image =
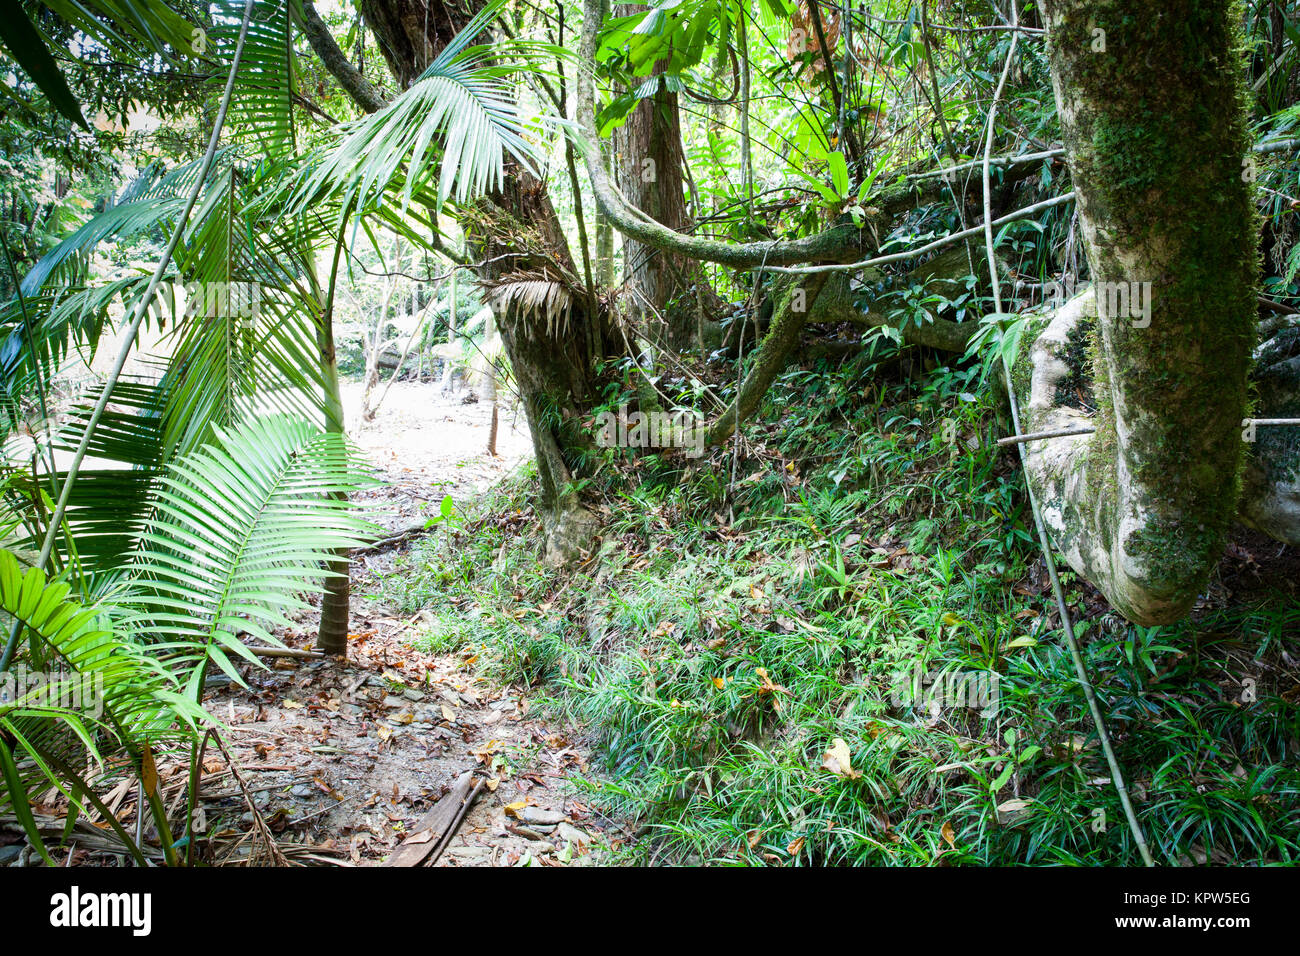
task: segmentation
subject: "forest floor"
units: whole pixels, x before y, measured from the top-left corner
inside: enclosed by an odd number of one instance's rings
[[[353,435],[385,481],[365,495],[391,538],[354,557],[352,627],[346,660],[289,658],[244,671],[247,689],[214,681],[204,702],[228,727],[230,762],[216,746],[207,749],[195,844],[203,860],[379,865],[428,844],[439,865],[727,864],[756,865],[1134,864],[1137,857],[1063,638],[1014,461],[992,442],[1009,426],[973,366],[887,380],[866,360],[829,370],[791,372],[774,387],[773,409],[748,429],[740,471],[725,449],[687,471],[669,457],[611,454],[591,492],[607,515],[594,562],[562,569],[539,562],[526,430],[501,408],[497,459],[485,454],[490,408],[427,385],[396,385],[374,423],[357,426],[357,389],[347,390]],[[1167,628],[1128,625],[1070,571],[1063,574],[1085,665],[1103,704],[1134,806],[1158,860],[1169,865],[1294,862],[1299,854],[1300,555],[1239,527],[1191,617]],[[471,777],[480,789],[446,848],[422,835],[425,817],[451,807]],[[98,862],[117,851],[87,813],[78,825],[73,863]],[[163,795],[174,819],[183,805],[187,762],[160,758]],[[292,649],[313,645],[317,614],[309,608],[283,638]],[[129,778],[105,800],[125,826],[135,823]],[[446,494],[456,503],[456,521],[423,533]],[[21,851],[21,834],[0,832],[0,865]],[[942,436],[949,420],[973,439],[961,455]],[[58,805],[37,809],[52,838],[63,831]]]
[[[228,681],[211,687],[205,706],[229,725],[230,750],[268,829],[287,856],[360,865],[380,865],[466,770],[483,777],[479,795],[436,865],[579,865],[601,858],[627,836],[586,806],[569,778],[586,770],[588,754],[573,727],[538,718],[523,690],[475,675],[472,653],[426,654],[411,646],[426,623],[425,614],[404,615],[385,605],[378,591],[418,534],[357,556],[354,562],[352,620],[347,659],[275,659],[269,671],[246,667],[247,690]],[[526,424],[505,405],[500,410],[497,458],[485,453],[491,409],[485,402],[466,402],[467,392],[444,395],[436,384],[403,382],[394,385],[373,423],[359,424],[359,386],[347,388],[348,418],[354,437],[386,482],[366,495],[375,510],[370,516],[394,535],[422,525],[449,493],[458,503],[513,471],[531,452]],[[205,803],[203,827],[207,832],[259,832],[247,799],[224,786],[222,800]],[[283,640],[291,648],[311,648],[318,614],[311,610]],[[208,757],[212,772],[226,771],[219,754]],[[245,840],[234,858],[258,852]]]

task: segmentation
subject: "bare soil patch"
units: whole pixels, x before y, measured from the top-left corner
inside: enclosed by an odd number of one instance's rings
[[[352,622],[347,660],[276,659],[271,670],[246,669],[247,690],[227,681],[211,687],[205,705],[230,726],[230,751],[253,792],[253,803],[275,839],[307,861],[379,865],[466,769],[484,777],[479,797],[437,863],[443,866],[514,865],[582,865],[602,858],[627,837],[614,823],[600,818],[584,801],[573,780],[587,769],[588,754],[577,731],[537,716],[524,688],[498,686],[477,675],[470,654],[432,655],[415,650],[411,643],[423,624],[422,614],[402,616],[368,596],[408,542],[354,561]],[[489,486],[525,460],[532,450],[525,423],[504,404],[500,410],[496,459],[485,453],[491,409],[485,402],[464,403],[465,393],[445,395],[432,384],[397,383],[373,422],[352,429],[354,437],[387,482],[367,495],[377,521],[392,531],[407,529],[435,513],[446,493],[458,501]],[[205,803],[202,823],[206,834],[255,830],[254,812],[240,794]],[[315,636],[316,614],[304,614],[299,626],[283,638],[290,648],[310,648]],[[358,421],[359,387],[348,389],[349,422]],[[209,753],[210,771],[222,773],[225,761]],[[246,840],[233,859],[253,853]]]

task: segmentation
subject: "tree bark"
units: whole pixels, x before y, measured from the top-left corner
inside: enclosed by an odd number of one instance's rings
[[[677,232],[687,232],[694,228],[685,204],[684,161],[677,93],[668,90],[662,81],[654,96],[642,99],[615,134],[620,190],[631,204],[657,222]],[[652,327],[662,319],[665,345],[679,350],[689,345],[701,310],[712,305],[714,298],[699,261],[669,250],[660,250],[629,237],[623,244],[625,288],[630,314],[644,330]],[[628,4],[618,7],[617,14],[625,17],[648,9],[644,4]],[[669,308],[671,301],[689,295],[689,301]],[[656,74],[662,74],[662,63]]]
[[[470,215],[474,220],[471,248],[479,262],[479,280],[494,284],[522,281],[550,281],[565,285],[570,294],[565,318],[552,322],[520,305],[519,300],[498,295],[493,310],[498,331],[516,378],[531,431],[540,483],[539,510],[546,535],[548,561],[563,562],[578,556],[590,543],[598,522],[595,513],[583,505],[572,483],[575,476],[572,451],[590,440],[580,424],[600,396],[594,368],[598,359],[612,357],[616,338],[603,311],[592,315],[560,222],[542,182],[517,165],[509,163],[503,188],[488,195]],[[417,78],[431,60],[470,21],[481,5],[475,0],[460,4],[443,0],[362,0],[361,10],[395,78],[404,87]]]
[[[347,58],[339,48],[332,35],[311,2],[302,2],[303,30],[314,50],[321,59],[327,70],[361,108],[368,112],[376,112],[388,104],[383,96]]]
[[[1249,154],[1244,75],[1235,3],[1223,0],[1048,0],[1044,4],[1054,89],[1095,290],[1074,298],[1054,315],[1014,374],[1025,410],[1024,431],[1043,431],[1071,424],[1077,413],[1054,401],[1069,332],[1095,313],[1093,377],[1099,404],[1095,435],[1036,442],[1027,449],[1028,474],[1056,543],[1073,568],[1103,591],[1114,607],[1135,623],[1170,623],[1189,611],[1221,552],[1224,535],[1236,513],[1243,452],[1241,421],[1247,408],[1247,374],[1255,329],[1257,223],[1244,165]]]

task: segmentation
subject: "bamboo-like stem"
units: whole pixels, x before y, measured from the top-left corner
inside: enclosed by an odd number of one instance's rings
[[[1052,438],[1091,434],[1095,433],[1095,429],[1091,427],[1079,427],[1077,428],[1067,428],[1024,434],[1017,434],[1000,439],[995,443],[999,446],[1008,446]]]

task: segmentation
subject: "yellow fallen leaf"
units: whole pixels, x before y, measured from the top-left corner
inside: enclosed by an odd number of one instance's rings
[[[801,850],[806,839],[802,836],[797,838],[788,845],[787,850],[791,856],[797,856]]]
[[[528,800],[521,800],[505,805],[504,809],[507,816],[518,817],[519,811],[528,805]]]
[[[860,772],[852,770],[849,749],[844,739],[835,738],[823,758],[822,768],[844,779],[856,779],[862,776]]]
[[[711,678],[712,682],[717,689],[721,690],[725,688],[727,679],[725,678],[713,677],[715,678]]]
[[[449,722],[455,722],[456,718],[456,714],[450,707],[445,704],[441,705],[441,711],[443,718]]]
[[[945,821],[941,828],[941,836],[950,848],[955,848],[955,835],[954,830],[950,821]]]

